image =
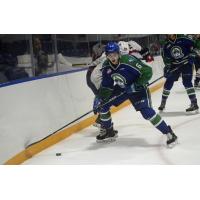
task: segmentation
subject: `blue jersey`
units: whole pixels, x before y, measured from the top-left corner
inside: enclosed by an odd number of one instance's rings
[[[137,85],[138,86],[145,86],[151,78],[152,76],[152,71],[151,67],[145,64],[140,60],[137,58],[133,56],[127,55],[122,55],[119,60],[119,62],[118,66],[114,67],[113,67],[111,63],[107,60],[103,63],[102,72],[102,81],[100,89],[100,96],[104,97],[108,97],[112,92],[114,85],[117,85],[121,87],[121,88],[125,88],[133,84],[133,83]]]
[[[163,48],[163,54],[162,52],[163,59],[166,65],[176,65],[185,64],[189,63],[191,59],[190,55],[194,46],[194,41],[188,38],[184,37],[177,37],[175,41],[167,40]]]

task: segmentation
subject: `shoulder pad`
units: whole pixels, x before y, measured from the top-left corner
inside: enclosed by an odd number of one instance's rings
[[[124,55],[120,57],[122,58],[119,60],[123,63],[132,63],[138,60],[137,59],[135,56],[129,55]]]
[[[186,40],[195,41],[191,38],[186,36],[182,36],[176,39]]]

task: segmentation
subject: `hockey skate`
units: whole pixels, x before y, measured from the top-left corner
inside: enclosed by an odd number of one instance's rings
[[[94,127],[101,128],[101,124],[100,115],[98,115],[97,119],[96,119],[94,124],[93,125]]]
[[[197,104],[198,103],[191,103],[190,107],[186,109],[186,113],[192,113],[196,114],[199,113],[199,108]]]
[[[173,148],[178,142],[178,137],[175,135],[170,126],[169,127],[170,130],[168,134],[166,134],[167,138],[167,142],[166,143],[168,148]]]
[[[115,141],[118,136],[118,131],[113,129],[113,127],[112,127],[108,129],[102,128],[100,130],[100,134],[96,136],[97,143],[104,142],[108,143],[113,142]]]
[[[158,108],[159,111],[161,112],[165,109],[166,101],[162,101],[160,106]]]

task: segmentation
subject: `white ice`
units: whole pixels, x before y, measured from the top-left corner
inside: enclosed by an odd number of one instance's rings
[[[117,141],[109,144],[101,144],[97,143],[95,138],[98,133],[98,129],[92,126],[89,127],[77,133],[57,144],[45,150],[23,163],[28,165],[41,164],[52,164],[56,165],[65,164],[69,165],[70,164],[200,164],[200,114],[192,115],[185,115],[185,109],[189,106],[190,102],[180,79],[180,81],[175,83],[168,100],[165,112],[162,115],[164,120],[171,125],[179,140],[179,144],[172,149],[169,149],[165,147],[166,137],[163,135],[148,122],[141,117],[139,112],[138,114],[131,105],[121,110],[113,115],[114,127],[120,132]],[[160,103],[162,88],[152,94],[152,100],[153,106],[156,110]],[[196,92],[198,100],[200,99],[200,90]],[[56,156],[56,153],[61,153],[61,156]]]

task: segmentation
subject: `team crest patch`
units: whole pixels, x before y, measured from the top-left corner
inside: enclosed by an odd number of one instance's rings
[[[184,57],[184,53],[183,55],[182,50],[179,46],[176,46],[172,48],[171,51],[171,55],[176,59],[178,59]]]

